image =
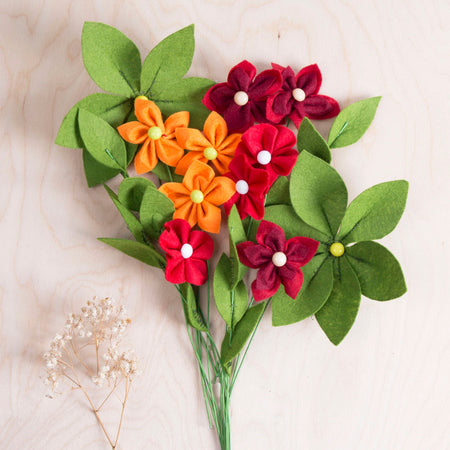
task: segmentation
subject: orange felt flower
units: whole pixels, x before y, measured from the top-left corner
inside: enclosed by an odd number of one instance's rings
[[[189,120],[189,112],[185,111],[175,113],[170,116],[163,122],[161,111],[155,103],[147,99],[137,98],[135,102],[135,114],[138,120],[126,123],[118,127],[118,132],[125,141],[135,144],[142,144],[142,145],[134,160],[136,172],[142,174],[150,171],[157,165],[158,159],[169,166],[175,167],[184,154],[184,150],[177,142],[175,138],[175,133],[177,129],[187,127]]]
[[[164,184],[158,189],[173,201],[176,210],[173,217],[186,220],[193,226],[198,223],[199,227],[208,232],[213,233],[217,233],[220,231],[221,213],[219,206],[232,197],[235,192],[235,183],[229,177],[216,177],[213,169],[204,163],[195,160],[190,166],[185,175],[182,183],[178,183],[172,182]]]
[[[197,160],[206,163],[210,161],[220,174],[228,173],[228,167],[234,155],[236,148],[240,141],[241,134],[232,134],[228,136],[228,129],[225,120],[217,113],[213,111],[208,117],[204,124],[203,135],[198,129],[184,128],[180,128],[176,130],[176,138],[179,145],[189,151],[179,162],[176,168],[175,173],[182,175],[186,173],[193,161]]]

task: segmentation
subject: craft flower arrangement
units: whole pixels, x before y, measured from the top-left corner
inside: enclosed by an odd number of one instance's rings
[[[229,406],[231,393],[258,324],[271,303],[273,326],[292,324],[313,315],[332,343],[339,344],[349,331],[357,315],[361,297],[383,301],[401,297],[407,289],[399,263],[385,247],[374,241],[390,233],[399,221],[405,207],[408,183],[402,180],[382,183],[366,190],[348,205],[347,189],[340,175],[330,165],[332,149],[354,144],[365,133],[375,114],[380,97],[360,101],[341,110],[335,99],[319,94],[322,80],[319,68],[313,64],[298,71],[275,64],[258,74],[254,66],[245,60],[231,69],[225,82],[217,83],[204,78],[184,77],[191,65],[194,48],[193,25],[168,36],[151,51],[142,64],[137,47],[119,31],[104,24],[88,22],[84,27],[82,37],[83,60],[87,71],[99,87],[110,93],[92,94],[76,104],[65,117],[55,142],[64,147],[81,148],[88,186],[103,185],[130,230],[133,239],[101,238],[103,242],[165,273],[165,278],[179,291],[189,337],[197,361],[209,421],[217,431],[222,450],[230,448]],[[213,264],[214,237],[225,221],[228,227],[229,251],[221,254],[217,264]],[[224,337],[210,328],[212,298],[226,326]],[[317,120],[335,117],[326,142],[309,119]],[[105,183],[120,173],[124,177],[116,194]],[[138,177],[128,175],[128,165],[133,164]],[[286,124],[291,121],[298,130],[296,135]],[[214,385],[217,381],[221,384],[217,397]]]

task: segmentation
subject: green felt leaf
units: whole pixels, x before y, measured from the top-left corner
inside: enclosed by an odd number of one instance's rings
[[[280,176],[275,182],[270,189],[267,195],[265,205],[267,207],[273,205],[290,205],[289,182],[288,177]]]
[[[272,297],[272,322],[273,326],[281,326],[291,324],[302,320],[316,313],[322,307],[329,297],[333,284],[333,259],[324,255],[317,255],[307,265],[302,268],[304,279],[302,287],[298,296],[295,300],[285,294],[284,289],[279,289],[277,293]]]
[[[168,182],[182,182],[183,180],[183,176],[182,176],[175,174],[175,168],[173,167],[168,166],[160,161],[155,167],[152,171],[160,180]]]
[[[348,196],[346,186],[337,171],[324,161],[308,152],[302,152],[299,156],[296,164],[291,174],[290,185],[290,192],[291,202],[295,211],[300,218],[309,225],[325,234],[333,237],[336,233],[346,210]]]
[[[175,79],[183,77],[191,67],[195,47],[194,32],[194,25],[192,24],[168,36],[153,48],[146,58],[142,67],[141,80],[142,92],[147,96],[164,88],[166,84],[171,83]]]
[[[379,239],[390,233],[397,225],[402,215],[405,208],[409,184],[404,180],[397,180],[379,184],[367,189],[352,201],[347,210],[343,219],[339,233],[339,239],[346,244],[363,240]]]
[[[190,114],[189,127],[194,128],[202,129],[205,121],[210,112],[201,102],[206,92],[214,83],[213,81],[205,78],[190,77],[168,83],[159,91],[155,91],[149,98],[155,102],[159,107],[164,116],[168,116],[179,111],[188,111]]]
[[[130,164],[134,157],[137,152],[139,146],[137,144],[133,144],[128,142],[125,142],[126,151],[127,155],[127,168],[129,164]]]
[[[166,222],[171,220],[175,211],[174,205],[172,201],[162,193],[152,187],[147,188],[142,199],[140,210],[140,220],[144,228],[144,230],[148,235],[154,239],[158,239]]]
[[[364,241],[346,248],[346,253],[348,260],[359,280],[361,288],[362,294],[371,299],[383,301],[397,298],[403,295],[407,289],[403,273],[400,265],[396,258],[384,246],[372,241]]]
[[[188,323],[195,329],[201,331],[206,331],[207,329],[201,314],[199,310],[196,298],[193,289],[192,284],[184,283],[179,286],[179,291],[182,298],[183,303],[183,307],[185,311]]]
[[[264,220],[272,222],[280,226],[283,230],[287,239],[297,236],[302,236],[311,238],[316,240],[323,241],[329,239],[326,235],[312,227],[308,225],[298,217],[292,206],[286,205],[274,205],[266,208],[265,213]]]
[[[221,256],[214,272],[213,288],[215,303],[220,314],[230,329],[234,329],[236,325],[241,319],[246,311],[248,303],[248,293],[245,285],[241,280],[234,289],[229,282],[232,278],[231,260],[224,252]]]
[[[100,184],[104,183],[119,174],[120,172],[119,170],[115,169],[105,166],[97,161],[88,151],[84,149],[82,153],[84,170],[88,187],[93,187]]]
[[[342,256],[334,259],[334,266],[333,287],[330,295],[324,306],[317,312],[315,316],[322,329],[333,344],[338,345],[344,338],[352,327],[357,315],[360,303],[361,295],[361,291],[358,279],[346,257]]]
[[[235,328],[230,339],[229,331],[227,331],[221,346],[221,361],[224,368],[230,371],[232,361],[242,350],[258,324],[265,310],[265,302],[263,302],[249,308]]]
[[[247,272],[248,268],[240,262],[236,246],[238,244],[248,240],[240,218],[239,214],[235,205],[233,205],[230,211],[228,218],[229,242],[230,250],[231,272],[230,285],[232,289],[234,289]]]
[[[366,131],[370,125],[375,115],[381,97],[372,97],[352,104],[342,110],[336,118],[330,130],[328,138],[328,144],[330,148],[344,147],[352,144],[358,141]]]
[[[129,178],[125,178],[121,183],[118,190],[118,198],[121,203],[127,208],[134,211],[139,211],[140,209],[143,197],[146,190],[148,188],[156,189],[155,185],[147,178],[139,177],[131,177]]]
[[[123,218],[130,231],[134,237],[138,242],[145,243],[143,233],[143,226],[132,212],[120,202],[118,197],[106,184],[104,186],[111,199]]]
[[[161,268],[165,267],[165,258],[152,246],[147,244],[147,245],[131,240],[112,238],[98,238],[98,240],[144,263],[154,267]]]
[[[58,145],[69,148],[83,148],[83,142],[79,131],[78,120],[78,112],[80,108],[88,111],[98,116],[115,128],[123,123],[133,107],[132,101],[125,97],[102,93],[96,93],[86,97],[73,106],[64,118],[59,130],[55,143]]]
[[[139,51],[133,42],[121,32],[113,27],[102,23],[92,22],[85,22],[82,33],[81,41],[83,60],[86,70],[97,85],[106,91],[130,97],[138,95],[140,88],[141,62]]]
[[[305,150],[323,160],[329,164],[331,160],[331,153],[329,148],[326,142],[321,135],[316,129],[309,119],[305,117],[303,118],[298,131],[297,138],[297,148],[299,153]]]
[[[110,126],[107,122],[94,114],[86,110],[80,109],[78,114],[78,118],[80,133],[86,149],[98,162],[112,169],[125,169],[127,164],[127,154],[124,142],[115,129]]]

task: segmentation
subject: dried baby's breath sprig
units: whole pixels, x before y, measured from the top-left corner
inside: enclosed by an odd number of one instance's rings
[[[95,298],[81,308],[81,314],[70,314],[61,333],[57,333],[51,342],[49,351],[43,355],[46,365],[47,373],[44,381],[51,389],[53,394],[60,393],[59,386],[65,384],[73,390],[79,389],[84,394],[98,421],[112,449],[116,449],[124,416],[125,407],[134,377],[140,373],[136,356],[133,349],[124,351],[118,348],[131,320],[127,316],[126,307],[117,305],[112,299],[106,298],[99,300]],[[122,407],[117,431],[114,438],[110,437],[99,415],[100,410],[113,396],[120,401]],[[94,401],[89,391],[89,385],[103,391],[102,386],[106,391],[106,395],[99,403],[98,407],[94,406]]]

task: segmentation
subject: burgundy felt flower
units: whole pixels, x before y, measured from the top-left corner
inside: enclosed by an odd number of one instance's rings
[[[285,68],[276,64],[272,64],[273,68],[279,70],[283,78],[283,83],[280,90],[268,98],[266,114],[268,120],[275,123],[279,123],[287,117],[291,118],[297,128],[298,128],[304,116],[316,120],[330,118],[336,116],[340,110],[338,103],[333,98],[318,94],[322,81],[321,72],[316,64],[304,67],[296,76],[289,65]]]
[[[229,166],[230,172],[224,175],[232,179],[236,184],[236,193],[224,205],[225,211],[228,215],[232,206],[235,204],[239,213],[241,219],[250,216],[257,220],[261,220],[264,215],[265,194],[268,189],[269,183],[269,176],[265,170],[257,169],[253,168],[249,163],[245,155],[241,154],[233,159]]]
[[[303,274],[300,268],[311,260],[318,248],[319,242],[305,237],[294,237],[286,241],[284,232],[277,224],[262,220],[256,235],[257,244],[249,241],[238,244],[237,248],[240,261],[247,266],[258,270],[256,278],[252,284],[252,291],[255,302],[267,299],[274,295],[279,288],[280,284],[283,284],[286,294],[295,299],[300,291],[303,281]]]
[[[265,70],[256,76],[256,68],[250,63],[244,60],[232,68],[229,72],[227,82],[219,83],[213,86],[208,90],[203,99],[204,105],[209,109],[215,111],[224,116],[230,133],[239,132],[243,132],[253,125],[255,121],[262,123],[267,122],[266,113],[266,102],[268,97],[280,89],[282,82],[282,76],[280,71],[275,69]]]
[[[248,161],[253,167],[265,170],[269,176],[268,189],[279,175],[285,176],[289,174],[297,161],[298,155],[298,151],[292,147],[296,144],[296,138],[293,132],[286,127],[267,124],[260,124],[252,127],[241,136],[241,142],[238,146],[235,153],[235,158],[242,154],[247,157]]]
[[[162,249],[166,254],[167,262],[165,274],[166,279],[172,283],[178,284],[186,282],[198,286],[203,284],[208,280],[207,266],[206,261],[212,257],[214,245],[212,239],[206,232],[197,230],[192,231],[188,221],[181,219],[175,219],[165,224],[165,229],[159,239],[159,243]]]

